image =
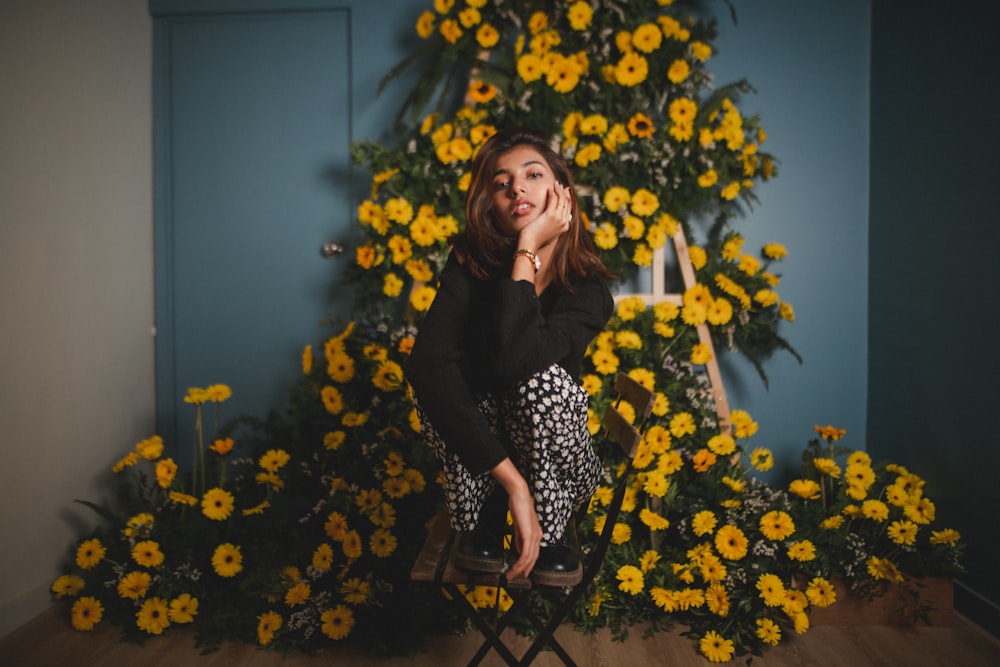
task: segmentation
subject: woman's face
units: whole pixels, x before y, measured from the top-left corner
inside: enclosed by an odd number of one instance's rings
[[[545,209],[555,181],[554,173],[540,153],[533,148],[526,146],[518,146],[498,158],[493,179],[492,204],[499,231],[506,236],[515,237],[521,229],[540,215]]]

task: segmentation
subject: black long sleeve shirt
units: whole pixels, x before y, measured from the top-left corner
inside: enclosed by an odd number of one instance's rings
[[[490,392],[499,399],[512,385],[556,363],[578,380],[586,347],[607,323],[614,309],[613,299],[604,281],[597,277],[578,280],[569,292],[552,285],[537,297],[533,283],[505,278],[479,281],[452,254],[441,274],[438,292],[422,324],[406,368],[406,376],[422,409],[445,443],[473,474],[485,473],[509,455],[505,447],[493,433],[478,406],[477,397]]]

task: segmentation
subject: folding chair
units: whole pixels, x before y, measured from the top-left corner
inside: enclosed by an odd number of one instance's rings
[[[604,448],[609,449],[608,442],[612,439],[625,455],[625,467],[618,480],[603,528],[596,542],[584,557],[585,566],[579,581],[569,587],[549,587],[536,585],[524,578],[508,580],[504,573],[495,574],[473,573],[458,567],[455,560],[458,532],[452,531],[446,509],[433,518],[427,538],[411,572],[412,580],[436,583],[455,601],[484,637],[484,642],[468,663],[470,667],[478,665],[492,647],[510,667],[530,665],[544,647],[549,646],[568,667],[576,667],[576,663],[555,638],[554,634],[580,598],[593,584],[609,547],[613,529],[621,510],[633,461],[641,441],[643,428],[655,402],[653,393],[625,374],[620,372],[615,381],[616,400],[607,407],[602,421],[605,429]],[[501,640],[501,634],[512,622],[517,611],[539,632],[520,659]],[[536,591],[554,588],[565,591],[565,596],[545,621],[529,610],[530,595]],[[488,613],[476,608],[460,590],[461,585],[497,587],[497,599],[492,611]],[[634,407],[636,425],[630,424],[618,409],[623,399]],[[507,590],[513,601],[511,608],[500,616],[500,588]],[[575,517],[577,526],[586,515],[587,506],[586,502]],[[612,453],[606,450],[603,455],[607,457]]]

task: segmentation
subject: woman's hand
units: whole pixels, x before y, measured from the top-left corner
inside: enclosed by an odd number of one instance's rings
[[[519,556],[517,561],[511,566],[507,573],[507,578],[528,577],[538,559],[542,532],[529,487],[511,460],[507,458],[490,471],[508,494],[510,510],[514,524],[515,546]]]
[[[561,234],[569,229],[572,211],[572,196],[569,188],[557,182],[553,182],[552,186],[547,193],[545,208],[539,216],[520,231],[518,247],[527,248],[537,251],[550,243]]]

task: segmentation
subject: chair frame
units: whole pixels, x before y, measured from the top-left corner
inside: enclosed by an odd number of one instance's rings
[[[595,582],[610,544],[614,526],[620,514],[629,478],[645,426],[655,401],[654,393],[624,373],[619,373],[614,384],[617,397],[606,409],[602,419],[605,432],[603,447],[608,450],[608,441],[613,439],[625,457],[626,465],[618,479],[603,528],[594,545],[585,558],[585,565],[580,581],[571,587],[535,586],[527,579],[508,580],[505,574],[473,573],[458,567],[455,558],[458,533],[451,528],[446,509],[435,516],[429,528],[428,536],[411,572],[413,581],[432,582],[439,585],[483,635],[484,641],[467,665],[478,665],[492,647],[511,667],[529,665],[546,646],[552,649],[568,667],[576,667],[576,663],[556,639],[554,635],[580,597],[586,593]],[[532,592],[547,589],[568,589],[566,596],[546,621],[527,611],[520,614],[539,632],[525,652],[519,659],[502,640],[501,635],[515,617],[515,612],[527,607]],[[477,608],[461,592],[460,585],[497,587],[497,598],[491,615]],[[631,404],[635,412],[637,425],[630,424],[618,409],[623,400]],[[504,614],[500,614],[500,588],[508,591],[514,604]],[[577,526],[586,517],[588,502],[579,508],[575,518]]]

